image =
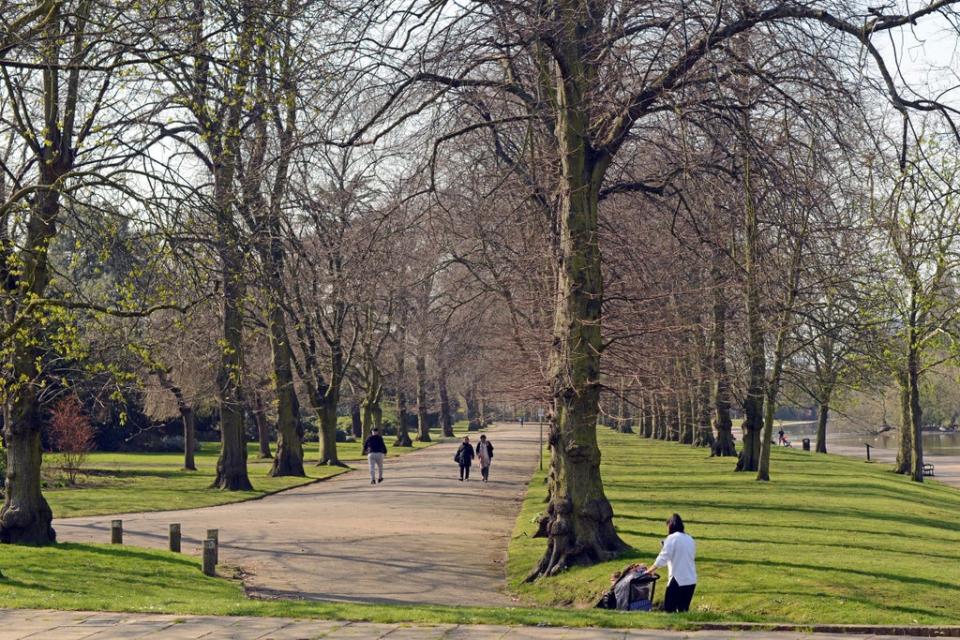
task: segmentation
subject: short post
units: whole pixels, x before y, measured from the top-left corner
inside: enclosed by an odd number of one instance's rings
[[[111,521],[111,544],[123,544],[123,539],[122,520],[117,519]]]
[[[171,523],[169,526],[169,551],[178,553],[181,552],[181,527],[180,523]]]
[[[202,570],[205,575],[210,576],[215,576],[216,572],[217,556],[217,541],[212,539],[206,539],[203,544]]]
[[[867,443],[864,443],[866,448],[866,461],[869,462],[871,461],[871,455],[870,453],[871,445]]]
[[[218,529],[207,529],[206,541],[212,541],[213,545],[213,561],[215,565],[219,563],[218,550],[219,540]],[[204,552],[206,553],[206,546],[205,544]]]

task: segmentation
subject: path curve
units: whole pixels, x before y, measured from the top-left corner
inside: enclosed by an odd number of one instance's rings
[[[109,542],[110,519],[123,519],[125,544],[166,549],[169,522],[182,524],[184,552],[198,555],[206,529],[220,529],[220,563],[241,567],[251,575],[245,581],[250,591],[258,596],[359,602],[461,604],[505,606],[513,602],[504,592],[506,550],[530,478],[537,465],[539,426],[504,422],[487,431],[496,449],[489,483],[480,483],[478,466],[470,482],[459,482],[453,456],[458,442],[450,440],[385,462],[384,483],[372,486],[365,466],[325,481],[292,489],[259,500],[197,509],[64,519],[54,521],[59,540],[67,542]]]

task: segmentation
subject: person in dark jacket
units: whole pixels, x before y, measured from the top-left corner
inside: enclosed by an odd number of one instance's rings
[[[373,428],[371,435],[364,441],[363,451],[367,456],[371,480],[371,484],[376,484],[383,481],[383,465],[384,459],[387,449],[384,441],[377,428]]]
[[[470,469],[475,453],[473,447],[470,443],[469,436],[465,436],[455,455],[454,460],[459,464],[460,474],[460,481],[469,480]]]

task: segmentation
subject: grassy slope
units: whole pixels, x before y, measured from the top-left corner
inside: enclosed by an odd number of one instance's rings
[[[772,464],[773,483],[757,483],[751,474],[734,474],[732,459],[712,459],[702,450],[622,435],[604,429],[599,433],[603,454],[603,476],[621,536],[637,550],[630,556],[648,564],[655,556],[665,532],[664,520],[673,512],[679,512],[698,543],[699,584],[690,619],[712,619],[839,623],[960,624],[960,491],[932,482],[920,486],[889,472],[886,467],[834,456],[814,455],[797,450],[775,449]],[[508,569],[509,584],[527,599],[546,605],[590,603],[609,583],[609,575],[626,563],[622,560],[570,571],[559,577],[530,585],[521,584],[523,577],[543,551],[545,542],[529,538],[533,518],[543,507],[545,489],[541,475],[534,479],[511,545]],[[662,580],[657,590],[660,599],[665,584]]]
[[[197,472],[182,471],[182,454],[152,453],[92,453],[85,467],[88,473],[81,476],[78,487],[47,488],[44,493],[54,512],[55,517],[66,517],[201,507],[243,501],[339,474],[347,469],[335,467],[317,467],[318,445],[310,442],[305,446],[306,478],[290,477],[274,478],[267,476],[273,460],[256,460],[257,446],[249,443],[248,469],[255,492],[229,492],[208,490],[214,478],[219,447],[218,443],[203,443],[202,448],[196,455]],[[362,460],[361,443],[338,443],[338,454],[348,465]],[[430,445],[416,442],[413,449],[392,448],[388,437],[389,456],[395,456]],[[56,465],[56,455],[45,458],[48,464]]]

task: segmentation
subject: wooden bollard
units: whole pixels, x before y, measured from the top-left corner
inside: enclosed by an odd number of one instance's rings
[[[216,540],[206,539],[203,544],[202,570],[205,575],[210,576],[214,576],[216,573],[216,567],[217,545]]]
[[[219,533],[218,529],[208,529],[206,537],[207,541],[213,541],[213,552],[214,564],[219,564],[219,555],[218,551],[219,543]]]
[[[122,520],[111,520],[111,544],[123,544],[123,539]]]
[[[169,525],[169,551],[179,553],[181,550],[181,525],[178,523],[173,523]]]

